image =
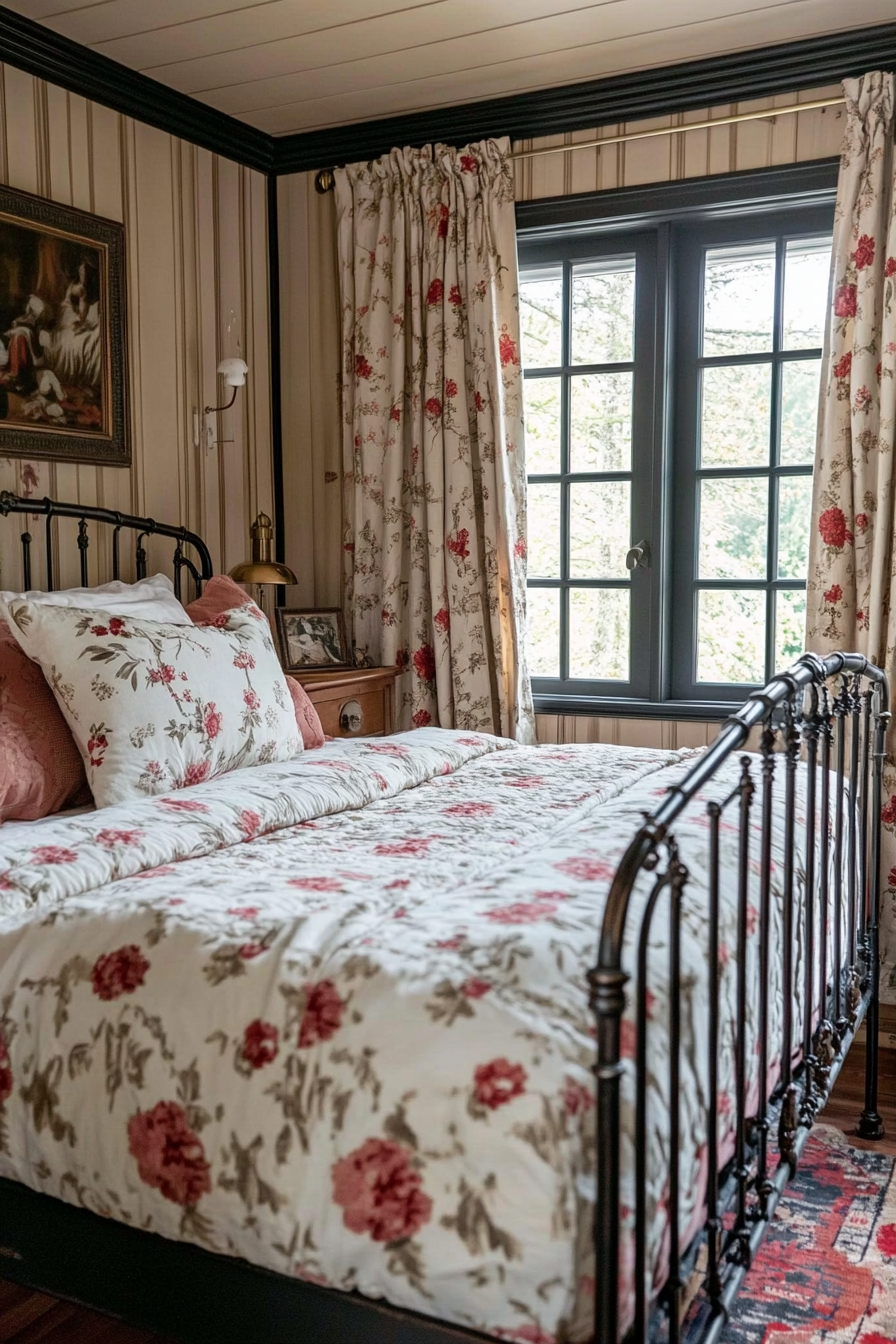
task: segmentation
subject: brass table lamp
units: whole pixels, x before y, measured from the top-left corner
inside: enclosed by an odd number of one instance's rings
[[[250,530],[251,544],[251,560],[239,564],[230,571],[230,578],[255,590],[250,594],[270,621],[273,616],[273,587],[279,585],[294,585],[298,581],[291,568],[274,560],[274,533],[272,520],[263,512],[258,515]]]

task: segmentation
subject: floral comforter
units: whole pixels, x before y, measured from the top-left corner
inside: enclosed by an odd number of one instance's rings
[[[292,763],[249,769],[176,793],[47,824],[27,842],[0,832],[0,1175],[139,1227],[342,1289],[351,1289],[507,1339],[537,1344],[589,1338],[593,1304],[592,1207],[594,1192],[593,1026],[585,992],[609,880],[642,815],[683,772],[694,753],[606,747],[523,748],[483,735],[426,729],[387,739],[333,743]],[[704,815],[677,829],[692,872],[684,920],[685,1018],[695,1043],[682,1060],[684,1222],[698,1215],[705,1139],[701,1001],[705,1003]],[[651,1172],[650,1264],[659,1283],[665,1233],[663,1149],[667,1129],[663,1031],[651,1031],[653,1118],[657,1159]],[[721,937],[734,946],[733,854],[727,854]],[[662,1023],[664,978],[658,971],[649,1012]],[[730,1047],[722,1064],[723,1103],[730,1080]],[[633,1026],[625,1024],[624,1045],[633,1053]]]

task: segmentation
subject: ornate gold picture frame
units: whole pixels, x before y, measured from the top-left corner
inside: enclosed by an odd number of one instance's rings
[[[0,453],[6,456],[44,458],[73,462],[127,466],[131,463],[123,227],[118,223],[12,189],[0,186]]]

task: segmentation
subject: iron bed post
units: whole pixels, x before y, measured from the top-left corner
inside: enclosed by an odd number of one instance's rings
[[[868,908],[866,932],[867,968],[870,984],[870,997],[866,1018],[866,1070],[864,1107],[858,1125],[858,1135],[870,1139],[878,1139],[884,1136],[884,1126],[878,1111],[878,1056],[880,965],[879,942],[882,785],[883,768],[886,757],[886,737],[891,715],[885,710],[876,715],[872,783],[872,836],[868,890]]]

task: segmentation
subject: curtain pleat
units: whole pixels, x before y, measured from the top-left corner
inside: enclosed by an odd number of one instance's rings
[[[807,593],[807,648],[823,654],[838,650],[859,651],[893,675],[896,647],[896,607],[894,603],[894,457],[896,417],[896,182],[894,178],[894,75],[875,72],[844,82],[846,121],[836,204],[831,277],[818,426]],[[883,824],[882,993],[886,1001],[896,1000],[896,741],[891,732],[885,769]]]
[[[534,741],[534,713],[525,656],[525,480],[515,219],[508,142],[486,141],[459,151],[442,146],[397,150],[373,163],[352,165],[335,173],[343,343],[343,423],[345,606],[355,646],[377,664],[399,666],[398,727],[428,725],[486,730],[522,741]]]

